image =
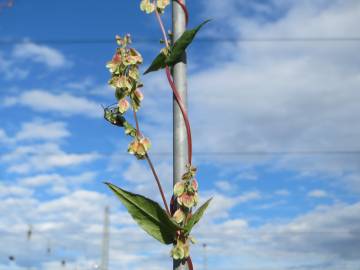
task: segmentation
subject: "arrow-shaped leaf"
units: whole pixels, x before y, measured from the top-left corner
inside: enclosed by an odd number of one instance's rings
[[[172,66],[181,61],[181,58],[187,47],[191,44],[197,33],[204,25],[210,21],[211,20],[206,20],[194,29],[188,30],[184,32],[171,48],[171,52],[169,56],[167,56],[162,52],[155,58],[150,66],[144,73],[145,76],[145,74],[165,68],[166,65],[171,66]]]
[[[159,204],[141,195],[135,194],[124,190],[110,183],[106,183],[109,187],[117,196],[127,209],[130,214],[140,227],[144,230],[150,235],[159,241],[165,244],[173,244],[177,230],[181,229],[178,225],[173,222],[163,209],[159,205]]]
[[[165,63],[166,59],[166,55],[162,52],[155,58],[152,63],[149,67],[144,73],[144,75],[151,72],[156,71],[160,69],[165,68],[166,64]]]
[[[197,209],[197,210],[192,216],[189,220],[185,227],[185,231],[189,233],[192,229],[199,221],[202,217],[205,211],[210,203],[212,199],[211,197],[209,200],[205,202],[202,206]]]
[[[165,63],[170,66],[172,66],[181,61],[181,58],[187,47],[191,44],[197,33],[204,25],[210,21],[211,20],[207,20],[205,21],[195,28],[190,30],[185,31],[175,43],[171,50],[170,56],[166,59]]]

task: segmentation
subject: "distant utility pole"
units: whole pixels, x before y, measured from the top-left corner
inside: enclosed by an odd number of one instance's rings
[[[207,270],[207,244],[205,243],[201,246],[203,246],[203,257],[204,255],[203,260],[203,270]]]
[[[31,241],[33,233],[33,228],[31,224],[28,225],[28,229],[26,233],[27,244],[26,242],[27,250],[28,258],[31,258],[32,257],[31,250],[31,243],[32,245]],[[30,261],[32,260],[29,260],[29,264],[27,268],[29,270],[31,269],[31,263]]]
[[[109,213],[109,206],[105,207],[104,216],[103,232],[102,243],[102,249],[101,264],[100,269],[103,270],[108,270],[109,258],[109,228],[110,224]]]
[[[182,179],[182,174],[185,172],[186,168],[188,152],[187,147],[187,134],[186,129],[181,111],[174,96],[173,101],[173,172],[173,184],[175,184]],[[185,108],[187,111],[187,75],[186,56],[184,52],[182,60],[173,67],[173,79],[179,94],[183,102]],[[183,34],[186,29],[186,18],[183,10],[177,1],[173,0],[172,5],[173,43]],[[180,265],[174,260],[173,269],[178,270],[188,269],[187,264],[183,265]],[[185,6],[185,0],[181,1]]]

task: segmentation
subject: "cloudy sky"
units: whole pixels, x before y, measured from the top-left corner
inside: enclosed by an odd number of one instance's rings
[[[188,2],[192,27],[209,17],[213,19],[189,50],[189,110],[193,129],[195,158],[202,200],[214,197],[212,205],[194,233],[199,243],[192,247],[195,268],[199,270],[211,269],[230,270],[358,270],[360,243],[360,53],[360,2],[356,0],[198,0]],[[19,1],[10,9],[2,9],[0,16],[0,270],[48,270],[67,269],[88,270],[100,263],[104,206],[109,205],[111,210],[110,269],[171,269],[170,247],[162,247],[137,227],[121,205],[103,185],[104,180],[161,201],[146,163],[137,161],[126,153],[128,142],[121,130],[107,124],[102,118],[102,105],[114,103],[113,91],[106,85],[110,75],[104,66],[115,50],[114,35],[133,34],[134,46],[144,55],[143,71],[160,49],[157,41],[161,36],[154,16],[147,16],[139,11],[139,0],[101,1]],[[144,106],[139,115],[144,132],[153,142],[151,154],[169,198],[171,190],[172,162],[171,94],[163,72],[144,76]],[[168,10],[164,19],[170,29]],[[30,226],[33,235],[26,238]]]

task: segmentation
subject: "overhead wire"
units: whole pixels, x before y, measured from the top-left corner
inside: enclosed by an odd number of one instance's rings
[[[249,37],[245,38],[233,38],[229,37],[225,38],[220,38],[204,37],[197,39],[197,42],[219,43],[230,42],[234,43],[243,42],[259,43],[286,42],[318,42],[322,43],[327,42],[360,42],[360,37],[275,37],[253,38]],[[115,41],[113,39],[105,38],[60,38],[38,39],[16,38],[2,38],[0,41],[0,45],[10,45],[29,42],[47,44],[71,45],[84,44],[103,44],[112,43]],[[159,43],[159,40],[150,38],[133,38],[138,43]]]

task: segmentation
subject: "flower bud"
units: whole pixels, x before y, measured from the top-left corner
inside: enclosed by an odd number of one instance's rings
[[[194,206],[195,204],[195,198],[194,198],[195,196],[191,194],[187,193],[183,193],[179,198],[178,196],[178,203],[181,205],[186,206],[184,207],[190,208]]]
[[[180,260],[184,258],[185,252],[182,245],[176,245],[171,251],[171,256],[176,260]]]
[[[193,179],[191,183],[191,187],[194,192],[198,191],[198,183],[196,179]]]
[[[148,151],[151,147],[151,141],[147,138],[143,137],[145,138],[140,139],[140,143],[142,144],[146,151]]]
[[[177,182],[174,187],[174,195],[177,197],[181,196],[184,193],[185,189],[185,184],[182,180],[181,182]]]
[[[138,89],[137,88],[134,92],[135,95],[141,102],[144,98],[144,96],[142,92]]]
[[[130,105],[128,101],[124,98],[120,100],[119,99],[118,105],[120,114],[121,113],[122,114],[124,113],[129,109]]]
[[[175,219],[176,223],[180,223],[179,224],[183,222],[184,221],[186,216],[184,212],[179,208],[174,214],[173,217]]]

